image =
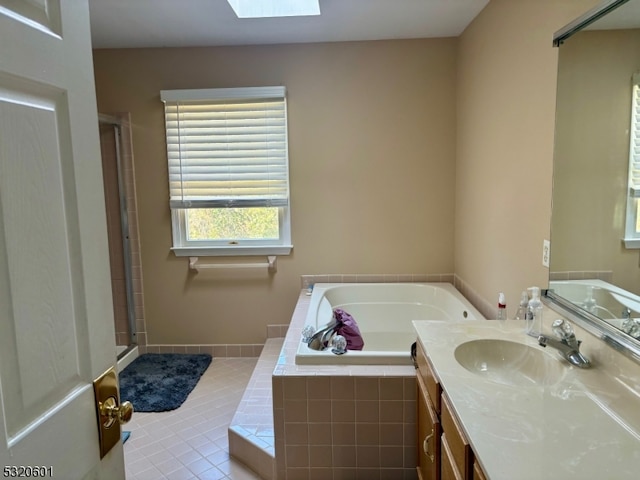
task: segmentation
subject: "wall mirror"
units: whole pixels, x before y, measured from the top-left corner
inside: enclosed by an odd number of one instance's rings
[[[558,84],[554,157],[549,290],[545,294],[546,300],[560,308],[571,318],[619,350],[640,361],[640,241],[630,238],[640,230],[640,212],[630,172],[640,173],[640,138],[635,141],[634,126],[635,119],[640,137],[640,97],[634,100],[633,85],[640,81],[640,0],[608,0],[555,33],[554,44],[559,47]],[[638,161],[629,160],[635,153]]]

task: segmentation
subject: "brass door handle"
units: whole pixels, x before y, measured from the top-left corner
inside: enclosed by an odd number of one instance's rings
[[[128,401],[122,402],[119,406],[116,397],[111,396],[104,401],[100,403],[99,409],[100,409],[101,422],[105,428],[110,428],[118,420],[120,424],[125,424],[129,422],[133,413],[133,405]]]
[[[434,455],[429,453],[428,448],[428,443],[430,439],[434,436],[434,430],[432,427],[431,433],[425,437],[425,438],[423,442],[423,451],[427,457],[428,457],[431,462],[434,462]]]
[[[120,425],[127,423],[131,419],[133,412],[133,407],[131,403],[127,401],[120,403],[119,399],[118,378],[114,367],[112,367],[94,381],[94,391],[96,406],[96,413],[98,421],[98,430],[100,442],[100,454],[102,459],[121,439],[121,432]]]

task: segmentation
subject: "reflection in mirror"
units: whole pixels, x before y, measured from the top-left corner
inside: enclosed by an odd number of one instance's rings
[[[640,358],[640,239],[638,200],[635,196],[633,173],[640,174],[640,137],[634,140],[633,123],[637,119],[640,133],[640,99],[634,103],[633,88],[633,75],[640,72],[640,0],[618,1],[606,2],[558,33],[556,39],[568,31],[571,37],[561,42],[559,57],[551,235],[549,297],[586,321],[590,330]]]

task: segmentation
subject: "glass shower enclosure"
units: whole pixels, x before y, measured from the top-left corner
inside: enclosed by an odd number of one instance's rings
[[[99,128],[102,160],[109,249],[117,355],[119,360],[138,345],[137,315],[142,309],[141,305],[137,308],[137,303],[141,304],[142,290],[140,277],[139,254],[135,206],[135,185],[133,181],[133,169],[130,127],[127,115],[107,115],[99,114]]]

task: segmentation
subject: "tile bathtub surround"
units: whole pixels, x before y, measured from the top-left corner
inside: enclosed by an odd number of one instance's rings
[[[345,476],[358,475],[351,478],[414,478],[416,462],[416,388],[415,377],[308,376],[304,377],[280,377],[280,381],[274,383],[275,388],[274,399],[276,430],[276,439],[284,453],[284,460],[280,456],[277,445],[279,465],[284,462],[284,475],[277,478],[321,478],[328,468],[336,474]]]
[[[453,284],[457,290],[461,292],[466,299],[487,319],[497,318],[497,308],[495,304],[487,301],[463,280],[457,275],[455,275]]]
[[[419,282],[436,283],[440,282],[453,283],[454,279],[454,274],[323,274],[319,275],[301,275],[301,288],[305,290],[315,283],[404,283]]]
[[[140,354],[147,353],[206,353],[211,354],[214,358],[221,357],[260,357],[264,346],[263,344],[212,344],[190,345],[158,344],[145,345],[146,346],[140,348]],[[280,324],[276,325],[268,325],[266,331],[267,339],[272,338],[285,338],[289,326],[288,324]]]
[[[613,271],[557,271],[555,272],[549,272],[549,280],[572,280],[595,279],[606,281],[610,283],[613,277]]]
[[[290,325],[286,324],[276,324],[274,325],[267,325],[267,339],[272,338],[284,338]]]
[[[214,358],[227,357],[259,357],[264,346],[263,344],[231,344],[227,345],[223,344],[191,345],[182,345],[156,344],[154,345],[147,345],[142,353],[186,353],[190,354],[205,353],[212,355]]]
[[[415,371],[412,365],[389,366],[377,365],[295,365],[295,355],[311,298],[302,290],[273,374],[273,405],[277,479],[387,479],[416,479],[416,390]]]

